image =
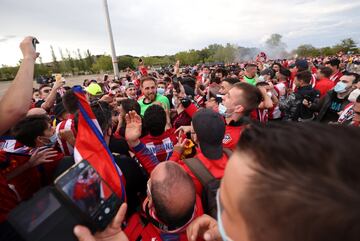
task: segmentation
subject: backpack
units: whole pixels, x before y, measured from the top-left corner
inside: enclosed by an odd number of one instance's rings
[[[205,213],[211,216],[216,219],[217,215],[217,211],[216,194],[220,186],[220,179],[215,178],[199,159],[194,157],[194,158],[185,159],[183,161],[197,178],[201,183],[203,187],[202,195],[201,200],[202,198],[202,203]],[[226,155],[229,159],[233,152],[228,148],[224,148],[223,150]]]

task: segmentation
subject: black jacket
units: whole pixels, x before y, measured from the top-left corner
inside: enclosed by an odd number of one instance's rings
[[[321,98],[318,102],[311,105],[310,109],[313,111],[319,112],[318,113],[316,120],[320,122],[323,121],[324,118],[331,105],[332,99],[333,101],[334,96],[336,96],[336,92],[333,90],[331,90],[327,92],[326,95]],[[345,101],[342,104],[341,108],[342,110],[350,103],[347,99],[347,97],[345,97]]]
[[[279,106],[280,110],[284,112],[284,120],[292,121],[307,120],[312,119],[314,115],[312,110],[308,108],[302,104],[303,100],[305,99],[311,102],[312,102],[316,101],[319,97],[320,94],[318,90],[313,89],[311,85],[306,85],[308,86],[299,87],[296,92],[289,94],[287,98],[286,99],[279,102]]]

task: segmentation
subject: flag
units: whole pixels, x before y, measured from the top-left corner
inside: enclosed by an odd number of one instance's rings
[[[9,136],[10,137],[0,137],[0,151],[6,152],[7,153],[23,155],[31,155],[34,148],[31,148],[24,145],[19,142],[14,138]]]
[[[125,181],[122,173],[116,164],[112,155],[103,137],[102,131],[95,116],[92,111],[90,106],[81,87],[77,86],[72,89],[78,99],[79,112],[78,119],[78,128],[74,151],[74,158],[76,163],[86,159],[91,165],[114,191],[124,203],[126,199],[125,186]]]

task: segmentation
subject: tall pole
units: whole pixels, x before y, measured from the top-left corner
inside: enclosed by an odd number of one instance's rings
[[[108,7],[107,0],[103,0],[104,10],[105,10],[106,22],[108,32],[110,41],[111,51],[112,59],[114,74],[117,77],[119,77],[118,61],[117,60],[114,43],[112,31],[110,19]]]

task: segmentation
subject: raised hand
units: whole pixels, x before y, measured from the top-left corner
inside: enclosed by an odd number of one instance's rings
[[[46,163],[54,161],[54,159],[53,158],[57,156],[57,151],[51,148],[46,148],[44,149],[37,149],[31,156],[29,160],[29,163],[31,167],[34,167],[43,163]]]
[[[31,59],[36,60],[36,59],[39,55],[39,53],[37,53],[33,45],[33,41],[34,37],[28,36],[20,43],[20,48],[22,52],[24,60],[25,59]]]
[[[181,132],[186,133],[190,133],[192,130],[191,126],[181,126],[174,132],[176,133],[180,133]]]
[[[185,137],[184,139],[181,132],[180,132],[177,144],[174,147],[174,151],[175,151],[181,154],[184,152],[185,148],[186,145],[188,140]]]
[[[127,141],[130,146],[135,146],[139,143],[139,139],[141,135],[142,131],[142,120],[140,116],[134,111],[130,111],[125,117],[126,124],[125,137]]]

